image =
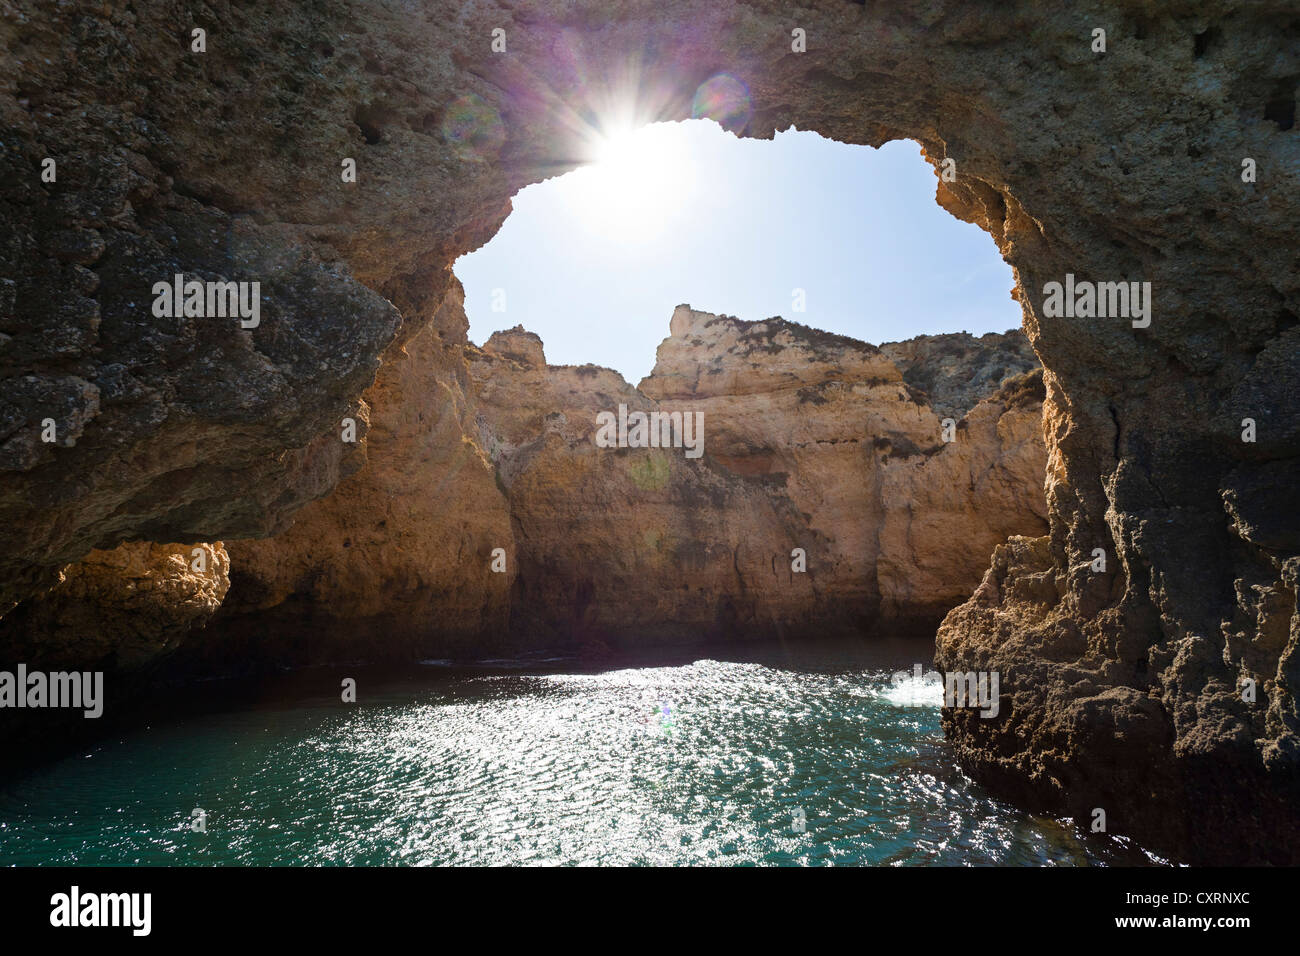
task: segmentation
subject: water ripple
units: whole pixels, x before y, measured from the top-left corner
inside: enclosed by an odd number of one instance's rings
[[[461,672],[446,667],[364,692],[354,707],[321,698],[251,711],[212,714],[139,731],[38,771],[0,790],[0,864],[644,865],[825,864],[1133,864],[1153,859],[1123,842],[1086,837],[1068,825],[1021,811],[991,798],[959,772],[941,736],[935,685],[892,679],[899,668],[794,665],[705,659],[677,666],[576,673]],[[192,808],[207,812],[206,833],[190,829]]]

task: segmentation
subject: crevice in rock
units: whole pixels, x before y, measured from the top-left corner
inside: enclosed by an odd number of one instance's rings
[[[384,128],[398,119],[397,112],[381,104],[372,102],[357,106],[353,114],[353,121],[362,134],[363,138],[367,145],[376,145],[383,141]]]
[[[1201,59],[1212,53],[1221,42],[1223,37],[1223,31],[1216,26],[1210,26],[1195,34],[1193,40],[1193,54],[1196,59]]]
[[[1289,131],[1295,127],[1296,105],[1297,77],[1290,77],[1276,81],[1264,109],[1263,118],[1276,124],[1280,131]]]

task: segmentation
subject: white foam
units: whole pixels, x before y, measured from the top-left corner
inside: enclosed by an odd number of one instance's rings
[[[944,692],[944,684],[935,676],[927,677],[923,675],[918,677],[913,674],[898,674],[891,679],[891,683],[880,690],[878,695],[896,706],[933,707],[938,708],[943,706]]]

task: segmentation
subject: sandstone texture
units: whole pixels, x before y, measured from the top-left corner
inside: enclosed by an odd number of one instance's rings
[[[147,667],[176,649],[190,633],[202,627],[216,613],[229,589],[230,559],[222,543],[188,545],[131,542],[108,551],[93,551],[79,562],[62,569],[50,590],[25,602],[0,622],[0,661],[7,665],[34,660],[49,668],[102,669],[124,674]]]
[[[944,443],[940,419],[905,382],[905,373],[933,375],[921,362],[896,364],[874,346],[777,319],[748,323],[679,306],[653,372],[636,389],[608,368],[547,365],[542,340],[521,328],[496,333],[482,346],[439,350],[423,332],[387,361],[363,400],[370,411],[367,466],[328,498],[301,509],[291,530],[268,540],[232,542],[232,593],[202,646],[228,660],[249,661],[270,655],[280,662],[568,648],[595,654],[618,647],[833,634],[927,632],[979,582],[989,551],[1011,534],[1046,532],[1040,373],[1007,374],[1004,387],[973,407]],[[704,414],[703,454],[691,460],[682,448],[601,448],[595,440],[599,414],[627,410]],[[1021,332],[947,343],[942,360],[968,363],[1024,346]],[[438,311],[437,328],[463,330],[462,296],[456,284]],[[918,356],[938,353],[913,343]]]
[[[657,404],[607,368],[546,365],[540,339],[518,329],[493,335],[480,351],[470,350],[470,371],[478,401],[479,438],[496,467],[509,502],[518,551],[518,579],[512,603],[512,631],[545,644],[627,645],[786,636],[831,620],[842,629],[850,626],[858,609],[852,599],[838,602],[819,575],[793,573],[789,556],[792,547],[804,545],[814,566],[825,561],[829,543],[822,537],[804,534],[804,523],[787,500],[767,493],[765,486],[736,479],[707,460],[710,444],[705,420],[705,458],[687,459],[683,448],[603,448],[596,445],[597,415],[625,405],[630,412],[657,410]]]
[[[882,344],[881,351],[903,371],[904,379],[912,390],[922,393],[936,413],[944,417],[960,417],[998,388],[1009,376],[1025,373],[1040,366],[1026,336],[990,333],[977,338],[965,333],[919,336],[903,342]]]
[[[333,494],[298,511],[292,527],[273,539],[230,541],[232,588],[217,624],[187,654],[200,656],[205,670],[230,671],[232,664],[270,659],[282,664],[305,664],[331,660],[406,658],[422,650],[467,656],[502,640],[509,618],[509,597],[515,570],[512,518],[490,461],[475,441],[474,418],[463,388],[465,323],[460,284],[454,283],[428,327],[390,351],[375,383],[363,395],[368,414],[367,466],[341,483]],[[491,550],[500,547],[508,553],[507,574],[489,572]]]
[[[206,3],[201,10],[110,2],[0,7],[0,517],[0,610],[47,591],[65,565],[127,541],[226,541],[272,534],[360,465],[364,448],[337,439],[384,357],[429,326],[450,285],[449,264],[493,235],[521,186],[564,171],[587,155],[582,137],[619,98],[636,100],[646,121],[710,115],[743,136],[766,137],[793,124],[853,144],[915,138],[933,164],[955,160],[956,181],[938,183],[939,204],[988,231],[1015,272],[1029,341],[1045,368],[1048,534],[999,553],[979,594],[948,618],[938,644],[940,666],[965,671],[997,663],[1011,704],[993,721],[951,712],[946,728],[975,775],[1058,809],[1106,805],[1110,828],[1199,859],[1300,862],[1300,766],[1295,571],[1300,542],[1293,495],[1300,473],[1300,273],[1296,257],[1300,19],[1290,1],[1149,4],[1109,0],[1076,11],[1026,0],[991,6],[948,0],[911,6],[816,0],[796,11],[769,0],[718,4],[692,0],[528,0],[508,6],[439,2]],[[174,274],[261,282],[261,326],[242,331],[229,321],[156,319],[148,307],[151,285]],[[1135,329],[1126,317],[1058,319],[1043,312],[1043,287],[1070,274],[1087,281],[1150,281],[1154,303],[1150,326]],[[807,53],[791,52],[791,27],[807,31]],[[357,159],[357,183],[340,181],[343,159]],[[508,53],[490,51],[494,28],[506,30]],[[207,52],[192,51],[192,28],[206,29]],[[42,181],[45,158],[57,161],[58,181]],[[45,419],[57,423],[56,443],[41,440]],[[1093,29],[1106,30],[1106,52],[1093,50]]]
[[[673,314],[670,337],[659,347],[656,366],[639,387],[665,409],[704,412],[709,456],[723,471],[762,485],[788,501],[829,552],[817,568],[820,583],[871,629],[928,633],[948,609],[961,601],[982,572],[984,553],[1009,535],[1047,529],[1042,484],[1045,460],[1041,431],[1041,386],[1033,357],[1019,332],[980,338],[945,336],[940,347],[929,347],[930,336],[880,348],[778,319],[750,323],[681,307]],[[991,361],[1004,375],[985,382],[985,401],[977,403],[975,387],[963,384],[945,391],[954,440],[943,441],[943,419],[909,380],[939,381],[952,365],[974,369]],[[1018,374],[1028,377],[1022,390],[994,396],[1002,382],[1012,383]]]
[[[9,709],[0,721],[0,748],[6,756],[5,770],[10,773],[48,760],[63,747],[91,743],[131,709],[146,716],[151,697],[167,679],[165,670],[217,612],[229,589],[230,559],[222,543],[172,544],[129,542],[107,551],[97,550],[54,574],[49,588],[23,602],[0,621],[0,668],[12,673],[18,664],[50,672],[102,672],[101,716],[88,721],[78,709]]]

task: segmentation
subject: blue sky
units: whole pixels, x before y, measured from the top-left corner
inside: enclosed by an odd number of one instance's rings
[[[481,345],[492,332],[519,324],[541,336],[550,364],[595,363],[616,369],[635,385],[650,369],[676,303],[754,321],[776,315],[874,343],[905,339],[922,333],[1003,331],[1021,324],[1020,308],[1010,297],[1013,278],[987,233],[946,213],[934,201],[937,178],[913,141],[895,141],[879,149],[839,144],[808,132],[782,132],[772,141],[738,139],[707,119],[644,127],[606,144],[597,163],[523,190],[514,198],[514,210],[492,242],[459,260],[454,270],[465,286],[471,340]],[[804,289],[805,312],[794,310],[794,289]]]

